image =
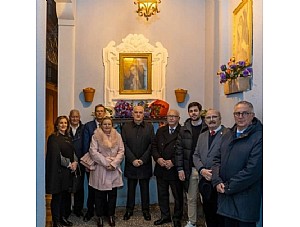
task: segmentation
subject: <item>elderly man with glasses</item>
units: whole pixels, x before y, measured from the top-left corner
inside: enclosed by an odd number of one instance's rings
[[[205,215],[206,225],[208,227],[220,227],[222,222],[221,216],[217,214],[217,196],[218,194],[216,188],[213,188],[211,181],[212,177],[212,172],[211,167],[213,163],[213,159],[220,146],[220,142],[222,138],[228,130],[228,129],[221,124],[221,116],[220,112],[214,109],[208,109],[204,118],[209,130],[205,131],[206,132],[200,134],[197,143],[193,157],[193,161],[195,166],[199,173],[199,191],[201,194],[203,202],[203,210]]]
[[[213,186],[218,190],[218,208],[217,213],[223,216],[224,220],[224,227],[256,227],[256,223],[260,217],[260,208],[262,196],[262,183],[263,139],[262,140],[263,128],[262,124],[255,116],[253,106],[250,102],[244,101],[239,101],[234,107],[234,114],[235,125],[222,138],[219,150],[213,160],[212,173],[212,180]]]
[[[175,162],[175,151],[177,136],[180,130],[181,125],[179,123],[180,115],[178,111],[173,109],[170,109],[167,114],[167,125],[163,126],[158,129],[155,137],[152,143],[152,155],[155,162],[154,174],[156,177],[157,182],[158,200],[161,213],[161,217],[153,223],[156,225],[161,225],[165,223],[171,222],[171,215],[169,203],[169,188],[170,186],[174,199],[174,204],[173,221],[174,227],[181,227],[181,220],[183,213],[183,187],[181,182],[179,179],[176,167],[174,166]]]

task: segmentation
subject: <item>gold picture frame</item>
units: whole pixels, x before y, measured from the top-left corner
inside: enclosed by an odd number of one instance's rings
[[[152,94],[152,83],[151,85],[152,77],[152,53],[119,53],[119,58],[120,62],[119,67],[119,94]]]
[[[233,55],[235,58],[236,62],[239,61],[245,61],[249,63],[250,64],[252,64],[253,40],[253,1],[251,0],[242,0],[242,1],[238,6],[233,12]]]

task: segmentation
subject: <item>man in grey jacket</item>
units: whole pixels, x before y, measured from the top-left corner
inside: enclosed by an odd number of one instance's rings
[[[263,141],[262,137],[263,129],[261,122],[255,116],[253,106],[250,102],[244,101],[239,101],[234,107],[234,113],[235,124],[222,138],[220,147],[213,161],[212,172],[212,180],[213,186],[218,190],[218,208],[217,213],[224,217],[224,227],[256,227],[256,223],[260,217],[260,208],[262,196],[262,171]]]
[[[217,214],[217,192],[215,188],[214,189],[211,182],[212,176],[212,172],[211,167],[213,163],[214,154],[215,155],[219,148],[221,139],[228,129],[221,125],[221,116],[220,112],[214,109],[208,109],[208,110],[205,116],[205,121],[209,129],[209,130],[202,133],[199,136],[193,157],[193,160],[195,167],[199,173],[199,192],[201,193],[203,202],[203,210],[205,215],[206,225],[208,227],[221,227],[222,221],[221,216]]]

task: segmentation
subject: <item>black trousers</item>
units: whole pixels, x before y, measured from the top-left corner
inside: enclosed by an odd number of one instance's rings
[[[90,216],[94,216],[95,208],[95,195],[96,189],[95,189],[89,185],[88,186],[88,192],[87,205],[88,211],[86,212],[90,214]],[[104,216],[108,216],[107,211],[108,211],[108,207],[107,200],[105,200],[102,205],[104,208]],[[87,178],[89,183],[89,180],[90,172],[86,172],[87,174]]]
[[[74,209],[73,207],[74,212],[78,212],[77,213],[82,211],[84,202],[84,184],[85,168],[82,164],[79,164],[80,169],[81,173],[81,184],[77,192],[75,193],[74,194]]]
[[[170,205],[169,198],[169,188],[170,186],[174,199],[174,207],[173,220],[181,220],[183,213],[183,187],[182,183],[177,180],[167,180],[157,177],[157,181],[158,201],[160,207],[161,215],[161,219],[166,219],[171,217],[169,203]]]
[[[212,187],[211,191],[211,195],[210,198],[206,198],[205,196],[201,197],[203,198],[203,209],[205,216],[206,223],[207,227],[221,227],[223,226],[222,221],[223,223],[223,220],[222,216],[218,215],[217,212],[217,204],[218,194],[215,188]]]
[[[228,217],[224,217],[224,227],[256,227],[256,222],[244,222],[234,219]]]
[[[127,193],[127,203],[126,207],[127,211],[129,211],[133,212],[135,204],[135,200],[136,188],[138,182],[140,187],[141,201],[142,207],[142,211],[149,211],[149,200],[150,202],[149,193],[149,184],[150,178],[146,179],[134,179],[128,178],[127,181],[128,188]]]
[[[108,216],[114,216],[115,214],[116,205],[117,199],[117,188],[113,188],[112,190],[104,191],[99,190],[95,189],[95,203],[96,213],[97,217]],[[104,208],[102,204],[106,204],[105,203],[108,205],[108,209],[106,210],[104,210]]]
[[[71,195],[68,191],[64,191],[56,194],[52,194],[51,207],[52,220],[55,224],[56,223],[63,217],[68,218],[70,214],[71,204]]]

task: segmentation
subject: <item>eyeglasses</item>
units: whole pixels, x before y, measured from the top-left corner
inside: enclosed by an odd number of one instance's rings
[[[248,112],[244,111],[245,112],[235,112],[232,114],[236,117],[240,117],[238,116],[242,115],[242,117],[248,116],[248,115],[252,114],[252,112]]]
[[[167,115],[168,118],[178,118],[180,116],[172,115]]]
[[[219,117],[217,116],[213,115],[215,116],[206,116],[205,119],[208,120],[215,120]]]

